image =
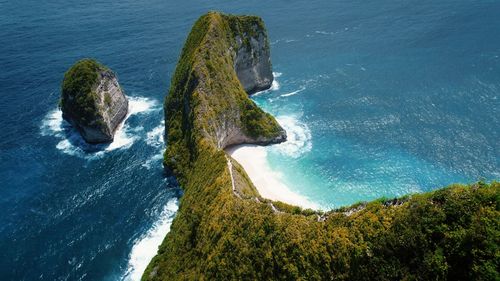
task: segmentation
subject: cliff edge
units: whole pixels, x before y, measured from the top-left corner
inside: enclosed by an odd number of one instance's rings
[[[234,42],[231,48],[234,52],[233,57],[235,71],[237,76],[245,91],[250,94],[270,88],[274,79],[272,71],[269,42],[262,18],[249,16],[245,17],[235,17],[225,16],[234,36]]]
[[[63,114],[63,118],[73,125],[80,133],[85,140],[90,143],[97,143],[110,142],[113,140],[115,131],[126,116],[128,109],[128,101],[119,84],[116,75],[107,67],[92,59],[84,59],[79,61],[68,70],[65,74],[62,86],[62,95],[60,101],[60,107]]]

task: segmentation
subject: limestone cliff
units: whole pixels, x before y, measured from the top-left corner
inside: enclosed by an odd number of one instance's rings
[[[500,183],[478,184],[471,186],[455,186],[429,193],[392,200],[378,200],[324,213],[303,209],[278,202],[271,202],[260,196],[242,167],[222,150],[229,145],[243,142],[262,143],[284,141],[285,134],[274,118],[260,109],[249,99],[237,70],[242,64],[244,69],[253,69],[247,77],[266,77],[259,69],[259,59],[239,61],[245,55],[237,55],[242,46],[250,46],[248,53],[262,49],[251,45],[252,38],[266,35],[258,17],[224,15],[217,13],[210,13],[201,17],[194,25],[187,39],[173,77],[170,90],[165,102],[165,111],[167,146],[164,163],[175,175],[184,191],[180,205],[170,231],[143,275],[142,280],[499,280],[498,266],[500,227]],[[255,86],[249,86],[246,90],[252,92]]]
[[[238,78],[246,92],[250,94],[270,88],[273,81],[272,66],[270,56],[270,51],[268,39],[263,22],[258,18],[253,18],[246,26],[235,20],[233,27],[240,35],[235,35],[236,47],[235,45],[234,66]]]
[[[78,62],[69,69],[65,74],[62,86],[62,96],[60,102],[60,106],[63,113],[63,118],[73,125],[81,134],[84,139],[90,143],[96,143],[109,142],[113,140],[115,131],[126,116],[128,109],[128,101],[119,84],[116,76],[110,69],[91,59],[85,59]]]
[[[249,98],[245,90],[249,93],[269,87],[272,81],[272,72],[269,57],[269,47],[265,28],[260,18],[249,16],[236,17],[217,13],[209,13],[198,20],[188,38],[172,81],[170,91],[165,101],[165,121],[168,144],[164,163],[167,168],[181,173],[196,154],[197,142],[204,141],[218,149],[237,144],[245,143],[266,144],[286,141],[286,133],[271,115],[263,111]]]

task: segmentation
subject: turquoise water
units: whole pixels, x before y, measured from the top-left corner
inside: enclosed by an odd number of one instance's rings
[[[441,1],[422,1],[417,5],[412,1],[382,5],[365,3],[359,6],[355,2],[331,4],[329,12],[315,10],[313,18],[296,18],[289,32],[277,34],[271,28],[274,71],[278,73],[277,82],[273,90],[254,96],[255,101],[278,118],[292,136],[292,143],[268,148],[268,158],[273,169],[285,175],[283,179],[290,189],[307,197],[325,209],[382,197],[391,197],[430,190],[453,183],[469,183],[480,180],[498,179],[500,175],[499,162],[500,49],[499,2]]]
[[[271,167],[283,173],[289,187],[327,208],[375,198],[429,190],[455,182],[498,179],[500,174],[499,155],[500,27],[500,4],[496,1],[331,1],[247,1],[243,2],[213,1],[167,1],[153,0],[131,1],[0,1],[0,114],[0,250],[0,280],[107,280],[136,279],[168,229],[183,192],[163,175],[161,161],[163,125],[161,104],[184,41],[195,19],[209,10],[257,14],[263,17],[269,31],[273,64],[279,86],[253,97],[259,104],[278,117],[288,130],[291,140],[288,144],[268,148]],[[96,58],[116,71],[122,86],[131,99],[132,111],[114,143],[108,146],[89,146],[62,120],[57,105],[63,72],[80,58],[90,56]]]

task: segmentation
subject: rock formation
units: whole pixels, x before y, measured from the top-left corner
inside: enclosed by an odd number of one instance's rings
[[[268,39],[263,25],[261,21],[257,20],[247,27],[248,31],[244,31],[243,36],[237,35],[235,39],[237,51],[234,58],[234,66],[237,76],[245,91],[249,94],[268,89],[271,87],[273,80],[272,67],[270,57],[270,51]]]
[[[257,107],[249,98],[247,92],[255,91],[257,83],[241,81],[251,77],[266,77],[254,52],[262,48],[252,47],[251,39],[266,35],[259,17],[226,15],[212,12],[201,17],[194,25],[187,39],[171,83],[170,91],[165,102],[165,119],[167,143],[164,164],[174,174],[184,191],[178,210],[170,231],[143,275],[142,280],[467,280],[498,280],[498,249],[500,184],[452,187],[433,192],[395,200],[378,200],[324,213],[270,201],[260,197],[244,169],[222,149],[228,146],[240,143],[268,143],[284,141],[286,135],[274,118]],[[240,60],[248,53],[253,55],[246,60]],[[251,46],[242,52],[241,46]],[[239,66],[249,71],[238,71]]]
[[[188,38],[174,75],[169,93],[165,101],[165,124],[168,144],[164,163],[167,170],[177,169],[180,163],[187,161],[194,146],[196,142],[202,139],[221,149],[232,145],[245,143],[260,144],[280,143],[286,140],[286,133],[272,116],[261,109],[248,97],[249,93],[269,87],[272,82],[272,72],[269,57],[269,47],[265,28],[261,19],[253,16],[232,16],[215,13],[209,13],[199,19]],[[179,151],[178,147],[191,147],[187,152]]]
[[[108,68],[94,60],[90,59],[83,59],[78,62],[69,69],[65,74],[62,86],[62,96],[60,102],[60,107],[63,113],[63,118],[73,125],[80,133],[85,140],[90,143],[99,143],[110,142],[113,140],[115,131],[126,116],[128,109],[128,101],[119,84],[116,75]]]

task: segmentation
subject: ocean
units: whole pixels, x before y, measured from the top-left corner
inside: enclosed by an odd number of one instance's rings
[[[274,115],[288,132],[289,142],[266,148],[268,164],[292,190],[325,209],[348,205],[360,201],[427,191],[453,183],[469,183],[481,180],[488,181],[500,178],[500,113],[500,1],[435,1],[430,0],[380,1],[173,1],[169,0],[117,1],[0,1],[0,114],[0,276],[1,280],[137,280],[169,229],[182,196],[181,189],[163,175],[161,159],[164,148],[162,103],[186,36],[195,20],[210,9],[239,14],[256,14],[264,19],[270,36],[272,61],[276,79],[272,89],[253,96],[254,101]],[[80,137],[62,118],[57,106],[63,74],[74,62],[85,57],[93,57],[113,69],[130,100],[130,114],[111,145],[86,145]]]

